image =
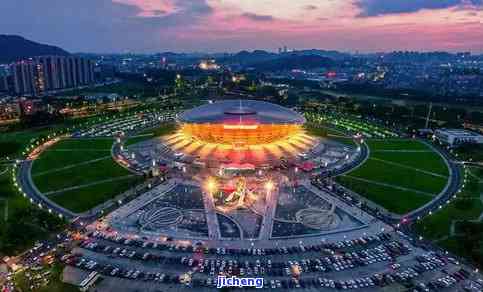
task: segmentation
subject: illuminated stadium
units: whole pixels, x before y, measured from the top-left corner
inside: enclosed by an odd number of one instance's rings
[[[250,100],[227,100],[203,105],[181,113],[178,117],[179,131],[173,135],[163,137],[162,143],[176,153],[181,153],[198,161],[209,167],[216,167],[223,165],[242,167],[255,167],[263,165],[278,165],[282,161],[290,161],[297,159],[297,155],[311,150],[319,144],[319,140],[306,134],[303,128],[305,118],[292,110],[281,106],[266,102]]]
[[[204,105],[183,113],[180,117],[180,121],[182,124],[182,132],[187,136],[205,142],[240,146],[257,145],[271,143],[297,134],[301,132],[301,127],[305,121],[303,117],[291,110],[277,105],[265,102],[250,100],[231,100]]]

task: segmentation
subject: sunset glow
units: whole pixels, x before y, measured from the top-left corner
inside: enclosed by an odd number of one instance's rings
[[[204,0],[194,1],[172,0],[143,0],[61,1],[50,7],[48,19],[38,13],[46,4],[40,1],[22,0],[25,4],[0,2],[0,25],[9,33],[17,33],[43,41],[64,46],[73,51],[128,51],[151,52],[168,50],[183,51],[236,51],[244,49],[264,49],[273,51],[282,46],[298,49],[311,48],[334,49],[346,51],[433,50],[466,51],[483,52],[483,2],[479,0],[423,1],[341,0],[335,1],[243,0]],[[21,24],[23,19],[31,19],[36,25]],[[74,31],[76,39],[61,39]],[[8,12],[13,10],[18,12],[14,15]]]

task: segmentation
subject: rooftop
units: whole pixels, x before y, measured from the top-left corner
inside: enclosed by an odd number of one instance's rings
[[[184,112],[179,117],[180,121],[188,123],[236,123],[279,124],[302,124],[306,121],[303,116],[290,109],[274,104],[262,101],[248,100],[226,100],[222,101],[203,105]]]

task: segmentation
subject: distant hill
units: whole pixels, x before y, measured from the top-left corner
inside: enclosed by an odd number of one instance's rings
[[[54,46],[37,43],[26,39],[20,36],[14,35],[0,35],[0,63],[7,63],[12,62],[23,59],[36,56],[49,55],[69,55],[68,52],[58,47]]]
[[[330,67],[334,65],[334,60],[329,58],[316,55],[285,55],[282,57],[271,60],[260,62],[252,65],[252,67],[259,71],[280,71],[296,69],[311,69],[325,67]]]
[[[346,59],[351,58],[351,54],[343,53],[338,51],[332,50],[331,50],[330,50],[308,49],[310,50],[304,50],[294,51],[289,54],[296,55],[317,55],[323,57],[330,58],[334,60],[342,60]]]
[[[280,56],[278,54],[272,53],[266,51],[260,50],[256,50],[252,52],[245,51],[241,51],[232,56],[231,55],[230,61],[244,65],[248,65],[261,62],[266,61],[272,60],[277,58]]]

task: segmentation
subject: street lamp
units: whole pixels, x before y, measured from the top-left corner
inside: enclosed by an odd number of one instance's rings
[[[215,179],[211,177],[207,180],[207,182],[206,186],[208,191],[210,195],[213,195],[214,191],[215,193],[217,189],[217,183]]]
[[[270,180],[265,183],[265,188],[267,192],[267,196],[274,188],[274,183]]]

